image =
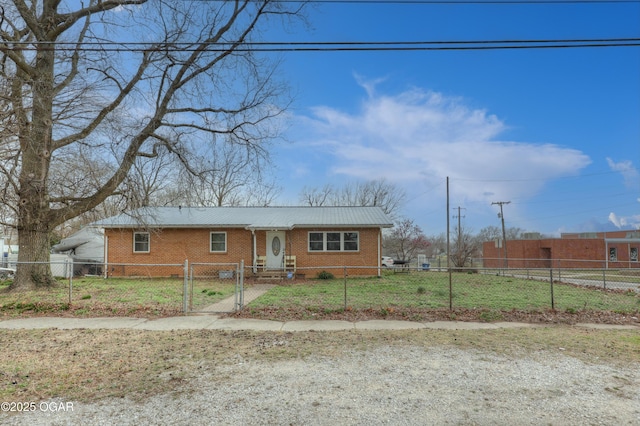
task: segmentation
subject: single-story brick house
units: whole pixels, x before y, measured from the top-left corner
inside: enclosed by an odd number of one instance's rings
[[[499,241],[484,242],[483,247],[483,266],[491,268],[495,267],[500,268],[506,266],[512,268],[639,268],[640,231],[635,230],[587,233],[570,233],[562,234],[560,238],[540,238],[508,240],[506,245],[507,251],[507,257],[506,262],[503,248]]]
[[[134,267],[119,269],[108,266],[120,264],[183,264],[186,259],[190,263],[238,263],[242,261],[255,272],[262,270],[298,271],[311,275],[330,266],[367,267],[360,270],[349,269],[350,274],[375,275],[379,273],[382,251],[382,230],[394,226],[380,207],[216,207],[198,208],[176,207],[147,207],[95,222],[92,226],[104,229],[106,270],[112,275],[132,275],[143,274]],[[160,276],[175,275],[175,267],[170,274],[159,267],[144,273]]]

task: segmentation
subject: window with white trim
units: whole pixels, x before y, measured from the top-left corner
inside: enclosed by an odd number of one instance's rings
[[[609,261],[614,261],[614,262],[618,260],[617,257],[617,248],[609,248]]]
[[[631,247],[630,250],[630,261],[634,262],[638,262],[638,247]]]
[[[150,253],[150,236],[149,232],[134,232],[133,237],[133,253]]]
[[[329,231],[324,232],[309,232],[308,237],[308,249],[310,252],[325,251],[359,251],[359,232]]]
[[[210,232],[210,252],[227,252],[227,236],[226,232]]]

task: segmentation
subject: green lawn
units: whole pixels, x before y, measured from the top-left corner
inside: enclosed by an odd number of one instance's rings
[[[395,307],[418,308],[449,308],[449,278],[447,273],[433,272],[414,272],[405,275],[388,273],[379,278],[347,278],[345,295],[345,279],[323,280],[311,280],[304,284],[294,283],[277,286],[248,306],[254,308],[279,307],[311,307],[333,309],[350,308],[354,309]],[[492,275],[457,273],[452,275],[452,306],[459,308],[484,308],[494,310],[535,310],[552,308],[551,285],[547,282]],[[637,292],[610,291],[555,283],[553,287],[555,309],[570,310],[590,309],[623,312],[637,312],[640,308],[640,298]]]
[[[414,271],[409,274],[395,274],[386,271],[382,277],[322,280],[284,281],[247,305],[251,309],[285,309],[328,310],[338,311],[345,308],[354,310],[375,309],[446,309],[450,305],[448,273]],[[51,289],[24,293],[10,293],[5,290],[10,282],[0,282],[0,314],[7,316],[26,314],[55,313],[78,316],[121,315],[159,316],[181,314],[183,307],[183,278],[152,279],[87,277],[74,279],[70,298],[68,280],[60,281],[58,286]],[[470,309],[536,311],[552,308],[551,286],[548,282],[486,274],[454,273],[452,277],[452,307]],[[608,290],[555,283],[553,287],[554,309],[568,312],[585,310],[624,313],[636,313],[640,311],[640,295],[637,291]],[[217,279],[197,279],[189,283],[188,305],[194,312],[235,294],[235,279]],[[251,282],[246,282],[244,288],[250,288]]]
[[[71,289],[68,280],[59,281],[57,286],[49,289],[29,292],[12,293],[6,292],[10,281],[0,282],[0,311],[6,314],[20,314],[24,312],[36,313],[68,311],[74,315],[94,314],[102,312],[113,315],[144,313],[161,315],[182,313],[183,307],[184,282],[182,278],[113,278],[85,277],[73,279]],[[235,281],[194,280],[189,286],[193,296],[188,299],[195,309],[214,303],[233,294],[235,290]]]
[[[640,285],[640,269],[578,269],[575,268],[571,269],[553,269],[553,278],[560,281],[569,280],[580,282],[619,283],[626,283],[634,285]],[[547,279],[551,276],[549,269],[539,269],[531,268],[529,269],[508,269],[508,275],[532,278],[538,278]]]

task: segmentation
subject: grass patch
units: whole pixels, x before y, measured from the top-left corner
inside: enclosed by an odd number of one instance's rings
[[[504,317],[501,312],[497,311],[490,310],[486,311],[482,311],[479,315],[479,319],[484,322],[494,322],[503,321]]]
[[[510,311],[537,312],[551,309],[568,314],[579,314],[585,312],[610,312],[627,315],[637,315],[640,311],[640,294],[633,290],[615,290],[556,283],[553,288],[554,302],[552,307],[550,283],[519,277],[459,272],[452,275],[450,296],[449,274],[435,271],[398,274],[387,271],[380,277],[354,277],[335,279],[286,280],[249,304],[246,309],[258,311],[284,311],[305,313],[305,317],[314,313],[345,311],[346,306],[351,312],[367,310],[390,317],[404,311],[412,318],[418,318],[421,312],[449,309],[450,303],[454,309],[473,310],[480,312],[500,312]],[[0,312],[6,316],[45,314],[85,316],[118,315],[140,316],[175,315],[182,313],[184,284],[183,278],[111,278],[87,277],[74,280],[70,299],[68,281],[63,281],[53,288],[15,294],[6,290],[8,281],[0,282]],[[195,279],[189,283],[188,307],[199,310],[232,296],[236,288],[235,279]],[[482,321],[496,321],[489,315]],[[251,282],[245,282],[245,288],[250,288]],[[393,308],[393,313],[387,313],[388,308]]]
[[[85,277],[74,279],[72,283],[71,300],[69,296],[69,281],[63,281],[53,288],[24,292],[8,292],[6,288],[0,290],[0,312],[8,316],[35,313],[66,311],[70,315],[82,316],[101,315],[122,315],[127,314],[148,316],[156,312],[160,315],[167,314],[178,314],[182,311],[184,282],[182,278],[115,278]],[[212,294],[194,295],[193,300],[195,305],[215,302],[216,298],[222,299],[233,292],[236,285],[198,281],[194,281],[194,290],[206,285]]]
[[[346,304],[344,280],[311,280],[301,283],[296,282],[278,286],[254,301],[249,306],[256,309],[277,308],[315,307],[334,309],[347,305],[355,309],[381,309],[391,306],[402,308],[440,309],[449,307],[449,279],[446,273],[431,272],[412,274],[384,274],[380,279],[349,277],[346,284]],[[482,309],[489,312],[511,310],[535,311],[552,308],[550,284],[536,280],[491,275],[458,273],[453,275],[452,286],[453,308]],[[640,309],[640,295],[633,291],[607,290],[563,284],[554,284],[554,306],[556,310],[576,311],[591,310],[625,313],[637,313]]]

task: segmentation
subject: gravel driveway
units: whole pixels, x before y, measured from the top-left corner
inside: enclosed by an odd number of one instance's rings
[[[590,365],[559,353],[537,352],[517,357],[450,348],[393,348],[385,346],[370,350],[350,352],[338,357],[316,356],[287,361],[249,361],[239,357],[214,368],[204,367],[199,379],[185,384],[182,391],[148,398],[141,404],[125,399],[111,399],[89,404],[73,401],[73,412],[37,412],[2,419],[4,424],[55,425],[146,425],[386,425],[635,425],[640,424],[640,374],[638,369],[615,367],[599,364],[597,359]]]

